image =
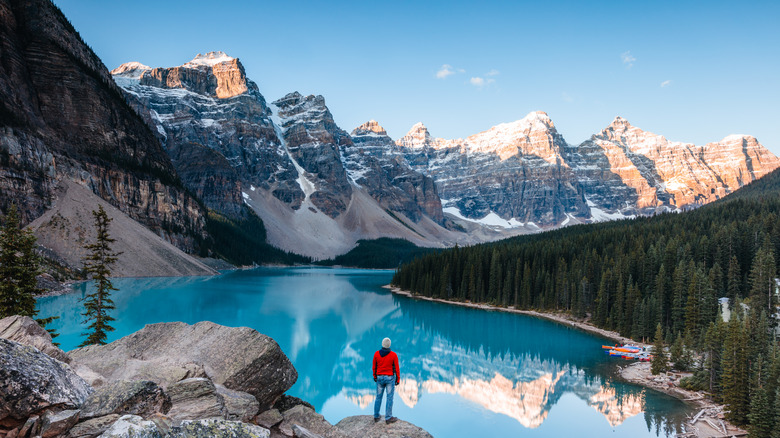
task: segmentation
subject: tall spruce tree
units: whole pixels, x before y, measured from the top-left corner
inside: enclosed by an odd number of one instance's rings
[[[656,328],[653,354],[654,354],[651,365],[651,373],[654,375],[664,372],[668,369],[668,364],[665,349],[663,330],[661,324],[659,323]]]
[[[37,314],[35,307],[35,295],[41,292],[37,285],[37,277],[41,272],[39,258],[35,252],[36,239],[30,230],[21,230],[19,213],[15,205],[11,205],[5,217],[5,223],[0,234],[0,318],[13,315],[17,315],[33,317]]]
[[[85,259],[85,271],[95,283],[95,290],[84,297],[85,312],[81,315],[85,316],[85,323],[89,323],[88,332],[83,334],[88,337],[80,346],[92,345],[96,344],[101,345],[106,344],[107,333],[114,330],[110,323],[114,318],[109,315],[109,311],[115,308],[110,297],[111,290],[117,290],[110,281],[111,267],[116,261],[119,254],[111,251],[111,244],[116,241],[108,235],[108,227],[111,220],[100,205],[98,210],[92,212],[95,220],[95,225],[97,232],[97,239],[95,243],[84,245],[89,252]]]

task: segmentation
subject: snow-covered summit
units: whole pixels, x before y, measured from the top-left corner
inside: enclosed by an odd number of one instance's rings
[[[199,54],[192,60],[184,64],[183,67],[190,67],[207,66],[212,67],[217,64],[224,62],[229,62],[234,60],[235,58],[229,56],[221,51],[214,51],[203,54]]]
[[[145,71],[151,70],[151,67],[135,61],[124,63],[110,72],[114,77],[122,77],[132,79],[139,79]]]

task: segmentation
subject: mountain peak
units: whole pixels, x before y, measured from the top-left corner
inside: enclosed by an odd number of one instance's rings
[[[134,79],[139,79],[145,70],[146,71],[151,70],[151,67],[135,61],[124,63],[110,72],[114,76],[116,76]]]
[[[382,136],[386,136],[387,134],[386,130],[376,121],[372,119],[356,128],[352,132],[352,136],[360,135],[373,134]]]
[[[233,61],[235,58],[229,56],[221,51],[215,51],[204,54],[198,54],[194,59],[183,65],[188,67],[203,66],[207,66],[212,67],[217,64],[225,62]]]
[[[632,126],[628,121],[620,116],[616,116],[609,126],[612,127],[627,127]]]

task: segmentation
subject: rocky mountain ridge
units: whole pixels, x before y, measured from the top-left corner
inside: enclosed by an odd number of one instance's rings
[[[111,72],[144,118],[155,128],[186,185],[210,207],[228,215],[239,216],[243,203],[249,206],[267,223],[269,242],[284,249],[324,258],[348,250],[358,238],[401,237],[426,246],[466,244],[575,224],[689,209],[717,199],[780,166],[780,161],[751,136],[734,136],[703,146],[668,141],[664,137],[643,131],[618,116],[609,126],[579,145],[569,145],[546,113],[538,110],[515,122],[504,123],[463,139],[434,138],[422,123],[415,124],[408,134],[394,142],[377,121],[371,120],[348,133],[337,125],[323,97],[292,92],[268,105],[238,59],[213,51],[175,68],[151,68],[137,62],[124,64]]]
[[[334,256],[347,251],[360,239],[390,236],[405,238],[423,246],[439,246],[477,239],[446,229],[438,195],[432,180],[413,170],[399,151],[383,153],[380,149],[393,143],[391,139],[376,134],[354,137],[337,126],[322,96],[304,96],[294,91],[268,105],[254,83],[246,77],[240,61],[221,52],[212,52],[177,67],[151,68],[137,62],[123,64],[112,72],[133,105],[158,134],[186,187],[199,196],[208,207],[233,217],[240,215],[244,204],[253,209],[265,222],[270,243],[278,247],[318,258]],[[224,88],[233,92],[219,94],[220,83]]]
[[[469,220],[510,228],[546,228],[576,223],[615,219],[692,208],[718,199],[780,166],[780,160],[750,136],[729,136],[720,141],[701,146],[667,140],[663,137],[632,126],[619,116],[606,128],[579,145],[569,145],[558,132],[548,114],[536,111],[517,121],[498,125],[484,132],[462,139],[448,140],[432,137],[422,123],[415,124],[408,134],[395,142],[415,169],[432,177],[443,200],[444,211]]]

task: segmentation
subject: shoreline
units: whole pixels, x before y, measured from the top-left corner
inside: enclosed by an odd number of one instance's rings
[[[637,361],[625,366],[617,365],[618,375],[623,380],[669,395],[698,410],[694,417],[686,421],[686,431],[675,436],[680,437],[717,437],[748,436],[746,431],[731,424],[723,418],[724,406],[716,403],[702,392],[685,390],[678,386],[681,373],[670,373],[655,375],[650,374],[650,363]],[[638,342],[622,336],[618,333],[596,327],[586,322],[574,319],[569,315],[518,309],[511,307],[506,308],[492,305],[453,301],[416,295],[391,285],[383,285],[382,288],[387,289],[393,294],[415,299],[491,311],[498,311],[525,315],[547,320],[590,333],[600,337],[625,344],[629,343],[652,348],[651,344]]]

